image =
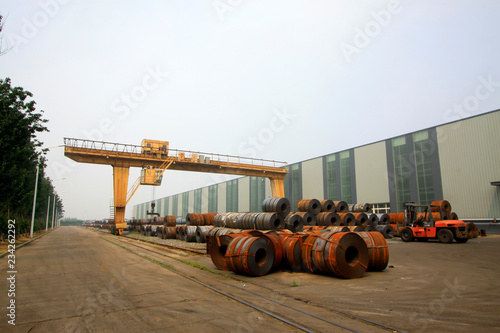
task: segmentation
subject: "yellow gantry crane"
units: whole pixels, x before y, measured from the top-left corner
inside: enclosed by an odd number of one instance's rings
[[[272,195],[276,197],[284,197],[284,188],[283,181],[287,174],[285,162],[281,162],[243,157],[169,149],[169,143],[165,141],[143,139],[141,146],[70,138],[64,138],[65,156],[77,162],[109,165],[113,166],[114,208],[115,212],[114,216],[116,234],[121,235],[127,225],[125,221],[125,209],[127,204],[140,185],[150,185],[157,186],[161,185],[162,175],[166,169],[212,173],[230,174],[246,176],[265,177],[270,179]],[[142,168],[140,178],[127,191],[130,166]]]

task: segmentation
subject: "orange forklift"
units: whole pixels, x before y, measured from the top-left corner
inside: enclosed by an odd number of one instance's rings
[[[468,227],[466,223],[460,220],[442,220],[443,214],[440,206],[436,205],[419,205],[408,201],[405,205],[405,226],[400,233],[401,240],[405,242],[410,242],[415,240],[420,241],[427,241],[430,239],[437,239],[442,243],[452,243],[454,239],[457,243],[463,243],[467,242],[471,235],[468,231]],[[442,218],[439,220],[435,220],[436,215]],[[439,212],[439,215],[432,212]]]

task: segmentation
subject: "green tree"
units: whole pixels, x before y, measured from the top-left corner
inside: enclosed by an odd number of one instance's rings
[[[12,87],[10,78],[0,80],[0,202],[0,214],[10,218],[11,216],[26,217],[31,215],[31,206],[33,198],[34,185],[36,174],[36,166],[39,160],[42,171],[45,166],[44,150],[36,151],[43,144],[36,137],[37,133],[48,131],[47,127],[44,125],[48,120],[42,118],[43,111],[37,112],[35,106],[35,102],[31,100],[32,94],[19,87]],[[39,179],[43,184],[43,171]]]

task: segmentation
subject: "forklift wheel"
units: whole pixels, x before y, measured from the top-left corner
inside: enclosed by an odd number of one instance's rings
[[[409,228],[407,227],[403,229],[400,234],[401,240],[405,242],[410,242],[414,240],[414,236],[412,230]]]
[[[452,243],[453,241],[453,234],[451,230],[447,229],[440,229],[437,234],[437,236],[439,240],[439,242],[444,243]]]

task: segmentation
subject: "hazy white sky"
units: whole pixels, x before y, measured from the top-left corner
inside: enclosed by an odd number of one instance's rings
[[[0,77],[11,77],[13,84],[32,92],[39,110],[43,110],[51,132],[40,136],[46,147],[62,145],[64,136],[136,144],[145,138],[169,141],[172,148],[264,158],[292,163],[500,108],[500,0],[326,1],[261,0],[155,1],[0,0],[0,13],[5,17],[2,47],[12,49],[0,58]],[[48,155],[48,173],[62,198],[67,216],[88,219],[109,218],[109,203],[112,196],[112,166],[75,164],[63,156],[63,148],[53,148]],[[161,187],[155,189],[155,199],[225,180],[219,176],[167,170]],[[129,204],[126,216],[131,217],[133,204],[153,199],[152,187],[141,187]],[[139,169],[131,169],[129,184],[139,176]]]

